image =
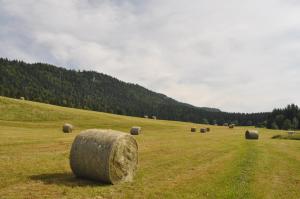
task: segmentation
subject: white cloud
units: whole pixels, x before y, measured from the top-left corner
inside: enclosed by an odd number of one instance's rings
[[[206,106],[217,107],[227,111],[268,111],[275,107],[282,106],[292,102],[300,104],[300,94],[295,91],[300,83],[299,75],[300,71],[300,5],[298,1],[288,0],[247,0],[243,1],[231,0],[225,2],[214,0],[210,1],[198,0],[180,1],[166,0],[162,1],[154,0],[128,0],[124,1],[116,0],[67,0],[63,1],[55,0],[0,0],[0,56],[21,59],[32,62],[41,61],[79,69],[90,69],[109,74],[129,82],[138,83],[156,91],[166,94],[173,98],[199,106]]]

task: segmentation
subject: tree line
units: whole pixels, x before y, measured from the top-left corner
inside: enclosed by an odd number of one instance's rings
[[[28,100],[47,103],[62,106],[112,113],[116,114],[142,117],[145,115],[152,116],[156,116],[160,119],[183,121],[199,123],[223,125],[225,123],[232,123],[243,126],[252,126],[250,125],[262,126],[269,125],[270,113],[227,113],[214,108],[197,107],[184,103],[179,102],[162,94],[151,91],[136,84],[127,83],[110,76],[100,73],[92,71],[83,71],[69,70],[51,65],[42,63],[29,64],[22,61],[14,60],[9,60],[5,58],[0,58],[0,95],[9,97],[18,98],[23,97]],[[279,129],[283,124],[276,122]],[[289,118],[292,124],[294,117]],[[275,127],[272,120],[272,127]]]
[[[300,129],[299,120],[300,122],[300,111],[298,106],[294,104],[291,104],[286,107],[282,109],[274,109],[271,114],[269,114],[266,124],[266,127],[272,129],[292,130],[295,130]]]

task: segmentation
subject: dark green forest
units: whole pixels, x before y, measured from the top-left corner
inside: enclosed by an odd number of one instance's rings
[[[227,113],[213,108],[197,107],[184,103],[179,102],[162,94],[156,93],[138,85],[124,82],[110,76],[100,73],[92,71],[83,71],[69,70],[51,65],[41,63],[29,64],[22,61],[4,59],[0,57],[0,95],[15,98],[23,97],[27,100],[41,102],[68,107],[78,108],[124,115],[144,117],[144,115],[155,116],[160,119],[183,121],[188,121],[198,123],[205,123],[222,125],[225,123],[233,123],[237,125],[250,125],[263,126],[271,122],[273,126],[274,121],[270,119],[270,113],[253,113],[249,114],[241,113]],[[293,117],[285,116],[285,119],[290,119],[293,124],[294,114]],[[276,121],[279,129],[284,126]]]
[[[269,116],[266,125],[267,128],[274,129],[291,130],[295,130],[299,129],[300,114],[300,110],[298,106],[293,104],[290,104],[292,105],[288,105],[286,108],[280,109],[274,109],[272,113]]]

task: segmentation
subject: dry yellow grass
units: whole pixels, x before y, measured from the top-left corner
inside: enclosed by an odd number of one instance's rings
[[[300,198],[300,142],[296,140],[271,139],[272,136],[282,132],[260,129],[260,140],[244,140],[245,128],[237,127],[233,129],[226,127],[208,126],[186,123],[128,117],[60,107],[37,103],[0,97],[0,198],[141,198],[265,198]],[[69,167],[69,152],[74,137],[83,129],[93,128],[112,129],[129,132],[131,127],[136,125],[143,127],[143,134],[135,137],[139,145],[139,163],[138,170],[133,182],[116,185],[108,185],[75,178]],[[61,126],[66,122],[70,122],[76,127],[75,132],[68,134],[62,133]],[[196,133],[191,133],[190,129],[194,126],[198,128],[210,127],[211,132],[206,134]]]

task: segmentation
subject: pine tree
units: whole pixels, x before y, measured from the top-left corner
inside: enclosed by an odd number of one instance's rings
[[[291,120],[287,119],[285,119],[283,123],[282,129],[287,130],[288,130],[292,128],[292,124]]]

